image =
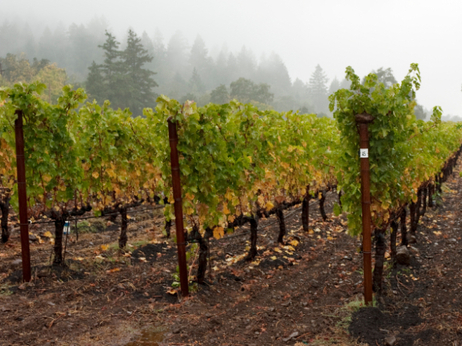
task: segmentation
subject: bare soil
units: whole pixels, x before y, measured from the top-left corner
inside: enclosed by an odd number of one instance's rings
[[[67,243],[66,267],[49,267],[52,245],[44,232],[52,230],[52,225],[32,225],[32,232],[45,240],[31,242],[33,282],[21,283],[21,257],[19,235],[16,230],[8,243],[0,245],[0,345],[298,345],[386,345],[386,339],[395,338],[395,345],[462,345],[461,289],[462,249],[460,231],[461,218],[460,201],[462,194],[458,169],[445,185],[438,207],[427,211],[419,226],[417,244],[413,244],[411,266],[394,266],[388,261],[385,273],[385,295],[376,299],[376,307],[362,308],[362,257],[358,250],[360,241],[347,235],[344,218],[332,216],[332,208],[337,199],[337,195],[329,192],[326,204],[329,220],[323,223],[315,200],[310,207],[310,233],[304,233],[301,225],[300,206],[285,211],[288,234],[283,245],[277,244],[278,225],[274,217],[260,221],[258,243],[259,249],[257,259],[251,263],[244,261],[249,238],[248,225],[236,230],[234,235],[211,241],[210,263],[204,285],[191,284],[192,294],[187,298],[181,298],[176,287],[176,246],[173,240],[165,239],[161,234],[163,220],[158,212],[147,212],[148,216],[137,217],[136,210],[129,225],[129,246],[126,252],[117,250],[118,220],[101,233],[80,234],[78,242],[72,234]],[[195,273],[197,260],[194,245],[189,245],[191,274]]]

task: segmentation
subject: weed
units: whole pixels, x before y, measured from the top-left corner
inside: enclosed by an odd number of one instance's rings
[[[1,286],[0,287],[0,297],[5,296],[9,296],[13,294],[13,291],[9,290],[10,286],[11,285],[5,284]]]

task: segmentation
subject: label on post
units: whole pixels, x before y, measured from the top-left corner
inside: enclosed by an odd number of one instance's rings
[[[370,157],[368,155],[368,149],[360,149],[360,158],[366,158]]]

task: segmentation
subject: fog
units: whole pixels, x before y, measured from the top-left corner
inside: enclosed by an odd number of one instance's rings
[[[418,63],[421,71],[422,86],[417,95],[418,102],[429,110],[436,105],[442,106],[445,115],[462,115],[461,71],[462,49],[457,39],[462,35],[462,1],[433,2],[428,0],[414,1],[371,1],[361,0],[313,1],[289,0],[285,1],[261,0],[202,0],[192,1],[182,0],[160,1],[82,0],[78,1],[56,0],[0,0],[0,22],[20,20],[29,22],[37,39],[46,27],[55,28],[60,22],[67,28],[71,23],[86,24],[93,18],[104,18],[110,30],[122,41],[130,28],[140,35],[145,31],[151,36],[157,29],[161,31],[166,41],[180,29],[190,47],[199,34],[204,41],[211,56],[217,55],[224,45],[232,52],[238,52],[244,46],[252,50],[257,60],[263,55],[267,56],[273,52],[279,55],[286,66],[292,81],[298,78],[306,83],[319,63],[331,82],[333,78],[343,79],[345,68],[351,65],[361,77],[375,69],[390,67],[398,82],[404,77],[411,63]]]

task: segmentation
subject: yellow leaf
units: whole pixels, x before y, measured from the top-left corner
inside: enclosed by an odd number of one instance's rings
[[[266,204],[266,210],[269,211],[274,207],[273,202],[272,204],[269,200]]]
[[[46,231],[43,236],[50,238],[52,237],[52,235],[50,231]]]
[[[223,237],[224,235],[224,228],[222,227],[215,227],[213,230],[213,235],[215,239],[219,239]]]
[[[109,246],[110,245],[103,244],[102,246],[101,244],[101,249],[104,251],[108,250]]]
[[[97,179],[99,177],[99,173],[95,171],[95,172],[92,173],[93,178]]]
[[[289,242],[291,245],[296,247],[297,245],[298,247],[299,242],[297,240],[293,240]]]
[[[106,171],[111,178],[115,178],[116,176],[115,172],[111,169],[107,169]],[[96,173],[97,177],[96,175],[95,179],[100,175],[96,172],[95,172],[92,174],[94,177],[95,173]]]
[[[277,253],[281,253],[283,251],[277,247],[273,249],[275,250],[273,251],[279,252]]]
[[[167,293],[171,295],[175,295],[177,294],[177,290],[172,288],[172,289],[167,290]]]
[[[278,258],[276,256],[272,256],[271,259],[272,260],[276,260]]]
[[[330,236],[329,237],[328,235],[327,240],[331,241],[335,239],[334,238]]]
[[[194,195],[189,193],[189,192],[185,194],[185,199],[188,200],[192,201],[194,199]]]

